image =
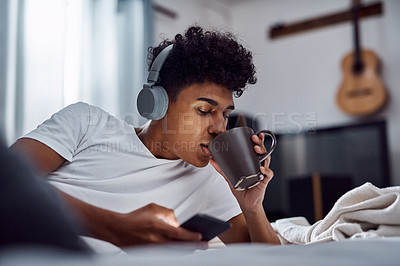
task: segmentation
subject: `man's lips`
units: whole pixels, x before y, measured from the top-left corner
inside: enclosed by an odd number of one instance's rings
[[[210,157],[211,157],[211,154],[208,148],[208,144],[200,144],[202,150],[204,154]]]

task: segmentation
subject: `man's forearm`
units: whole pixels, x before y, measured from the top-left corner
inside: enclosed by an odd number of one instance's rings
[[[80,220],[85,230],[82,234],[89,236],[113,243],[115,242],[113,238],[112,230],[113,222],[115,223],[118,213],[107,210],[93,206],[71,196],[59,190],[59,192],[64,201],[76,214]]]
[[[270,224],[265,214],[264,209],[261,207],[256,210],[250,211],[244,211],[243,213],[245,217],[247,224],[251,242],[260,242],[280,245],[280,241],[276,233]]]
[[[121,247],[140,244],[147,244],[151,243],[156,244],[166,243],[174,241],[201,241],[201,234],[189,231],[181,228],[174,214],[173,210],[151,203],[129,213],[117,213],[88,204],[64,193],[60,192],[65,202],[79,215],[83,222],[83,224],[87,229],[87,235],[99,239],[109,242],[117,246]]]

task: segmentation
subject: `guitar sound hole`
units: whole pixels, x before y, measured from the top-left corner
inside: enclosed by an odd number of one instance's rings
[[[364,64],[362,63],[355,63],[353,66],[352,70],[355,75],[359,75],[363,73],[364,69]]]
[[[350,98],[354,98],[358,97],[367,96],[371,94],[372,94],[372,92],[371,88],[359,88],[352,90],[347,93],[347,96]]]

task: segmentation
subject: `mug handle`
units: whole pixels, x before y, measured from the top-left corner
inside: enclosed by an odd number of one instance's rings
[[[263,161],[272,153],[276,146],[277,141],[275,136],[271,131],[267,130],[261,130],[256,134],[257,136],[261,133],[264,133],[264,135],[267,135],[271,137],[272,141],[271,145],[269,149],[266,154],[262,155],[258,155],[259,157],[259,161],[261,162]]]

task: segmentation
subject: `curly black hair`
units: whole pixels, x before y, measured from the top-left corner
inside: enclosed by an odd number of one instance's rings
[[[157,84],[164,87],[174,102],[180,90],[190,85],[207,81],[211,82],[224,86],[229,90],[233,91],[235,96],[239,98],[247,84],[255,84],[257,81],[255,67],[252,61],[252,53],[239,44],[235,36],[231,33],[227,33],[216,31],[206,31],[202,28],[198,26],[192,26],[187,29],[184,35],[177,34],[173,40],[164,40],[156,47],[150,47],[148,57],[149,71],[154,60],[161,51],[170,44],[174,44],[173,48],[166,59],[160,73],[160,78]]]

